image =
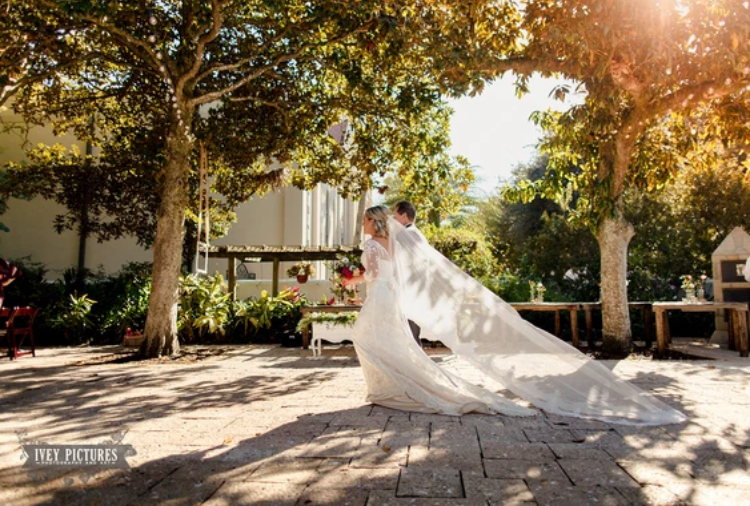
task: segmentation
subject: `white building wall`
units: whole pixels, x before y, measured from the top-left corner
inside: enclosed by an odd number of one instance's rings
[[[65,213],[65,207],[39,198],[31,201],[11,199],[7,213],[0,215],[0,221],[11,230],[6,233],[0,232],[0,256],[7,258],[31,257],[31,260],[45,264],[49,270],[51,279],[60,277],[65,269],[76,266],[78,261],[79,241],[77,233],[68,230],[59,235],[52,226],[56,215]],[[86,259],[86,266],[93,270],[101,268],[108,272],[116,271],[124,264],[131,261],[150,261],[152,257],[151,252],[139,247],[134,238],[126,238],[99,244],[94,237],[87,240]],[[13,130],[0,135],[0,167],[11,161],[20,162],[26,160],[24,147],[29,148],[42,144],[50,145],[59,144],[70,147],[77,146],[81,153],[85,152],[85,144],[78,141],[71,135],[55,136],[51,128],[32,127],[26,137]],[[0,112],[1,121],[7,125],[22,123],[22,119],[7,109]]]
[[[353,236],[356,205],[339,197],[335,188],[322,184],[309,193],[290,187],[251,200],[239,206],[236,212],[238,219],[224,238],[210,240],[213,245],[269,245],[312,246],[350,244]],[[32,201],[12,200],[6,213],[0,216],[0,221],[12,230],[8,233],[0,233],[0,257],[11,258],[29,256],[34,260],[45,264],[54,278],[60,276],[64,270],[77,264],[79,241],[76,232],[55,233],[53,226],[54,215],[64,212],[62,206],[37,198]],[[103,268],[106,272],[114,272],[130,261],[152,261],[152,252],[137,245],[134,237],[100,243],[90,237],[87,243],[86,266],[91,269]],[[21,162],[24,158],[24,139],[13,133],[0,134],[0,166],[9,161]],[[55,137],[49,127],[33,127],[28,136],[28,145],[59,143],[68,146],[77,145],[83,153],[85,146],[70,135]],[[258,281],[272,279],[272,264],[246,263],[249,272],[254,273]],[[209,273],[219,272],[226,277],[227,261],[222,259],[209,261]],[[6,109],[0,112],[1,119],[6,124],[21,121]],[[281,264],[280,287],[297,281],[285,278],[285,270],[291,264]],[[324,262],[316,262],[317,279],[327,280]]]

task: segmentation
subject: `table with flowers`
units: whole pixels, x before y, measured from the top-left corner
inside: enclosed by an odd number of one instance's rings
[[[361,304],[342,304],[338,305],[306,305],[301,307],[300,310],[302,318],[311,313],[333,313],[358,312],[361,308]],[[303,349],[308,349],[310,345],[310,325],[305,325],[302,329],[302,343]]]

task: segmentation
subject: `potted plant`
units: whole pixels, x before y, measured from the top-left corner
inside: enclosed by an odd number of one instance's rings
[[[302,284],[307,282],[308,278],[315,275],[315,270],[313,266],[308,262],[297,262],[291,267],[286,271],[289,277],[296,277],[297,281]]]

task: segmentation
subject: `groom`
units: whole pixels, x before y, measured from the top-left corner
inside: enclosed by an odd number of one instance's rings
[[[414,226],[414,222],[416,218],[416,210],[413,204],[407,201],[399,201],[393,208],[393,218],[398,222],[405,227],[404,233],[410,233],[409,230]],[[421,328],[413,320],[408,320],[411,331],[417,344],[422,345],[420,340]]]

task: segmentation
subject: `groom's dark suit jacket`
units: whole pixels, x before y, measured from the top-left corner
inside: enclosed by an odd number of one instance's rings
[[[421,346],[420,333],[421,335],[421,329],[413,320],[408,320],[409,325],[412,333],[416,342]],[[409,223],[405,225],[406,230],[407,229],[413,226],[413,223]]]

